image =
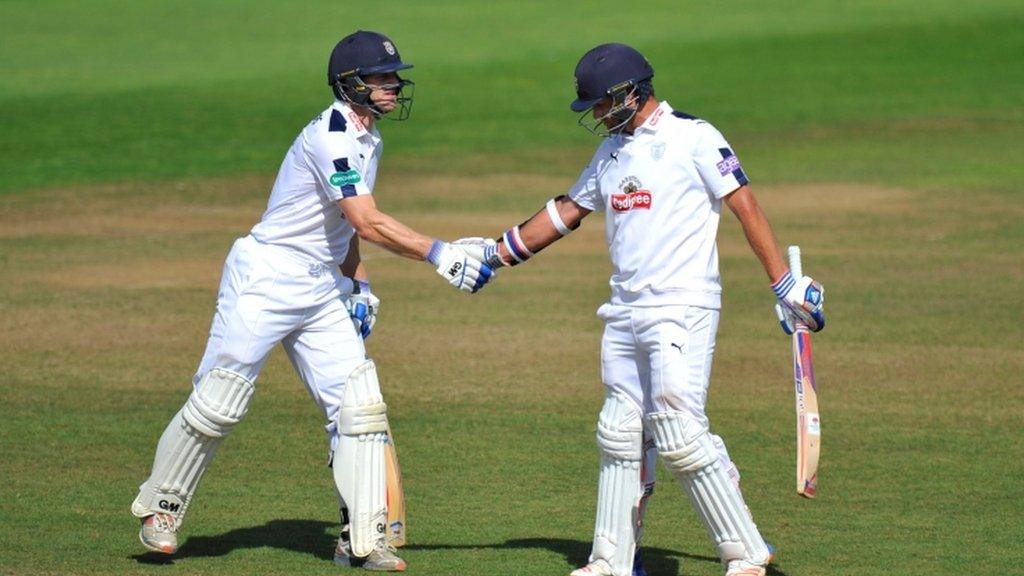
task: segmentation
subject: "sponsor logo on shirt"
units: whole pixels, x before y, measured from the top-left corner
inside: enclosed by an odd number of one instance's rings
[[[735,154],[731,154],[716,164],[721,176],[725,176],[737,170],[742,170],[741,165],[739,160]]]
[[[341,187],[345,185],[351,185],[360,182],[361,179],[359,173],[353,169],[344,172],[340,171],[331,175],[329,180],[332,185],[337,187]]]
[[[614,211],[621,213],[636,209],[651,209],[652,197],[649,191],[641,189],[641,183],[635,176],[627,176],[620,184],[621,193],[612,195],[611,200],[611,206]]]

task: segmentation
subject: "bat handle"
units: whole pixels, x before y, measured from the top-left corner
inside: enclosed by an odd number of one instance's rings
[[[792,245],[788,247],[788,255],[790,270],[794,279],[798,280],[803,276],[802,271],[801,256],[800,247],[796,245]]]

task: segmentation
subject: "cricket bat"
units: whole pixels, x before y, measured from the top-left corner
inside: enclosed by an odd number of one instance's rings
[[[820,451],[821,434],[815,375],[813,365],[810,332],[806,326],[798,322],[792,335],[797,427],[797,494],[807,498],[815,498],[817,490],[817,473]],[[788,251],[789,262],[792,275],[798,279],[803,276],[802,271],[800,250],[799,246],[789,246]]]
[[[386,499],[388,512],[387,525],[387,540],[392,546],[399,547],[406,543],[406,521],[405,500],[401,474],[393,434],[389,424],[387,429],[386,464]]]

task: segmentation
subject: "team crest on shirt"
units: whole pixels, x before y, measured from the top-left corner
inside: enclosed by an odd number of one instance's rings
[[[621,213],[636,209],[650,209],[652,202],[651,193],[647,190],[642,189],[642,185],[638,178],[634,176],[628,176],[621,181],[619,185],[621,193],[612,195],[611,200],[611,208],[615,211]]]
[[[657,141],[651,145],[651,156],[653,160],[657,161],[661,159],[664,155],[666,147],[666,143],[661,141]]]

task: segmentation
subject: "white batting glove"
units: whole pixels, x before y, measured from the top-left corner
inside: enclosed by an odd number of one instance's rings
[[[436,266],[436,271],[453,286],[461,291],[474,293],[484,286],[491,279],[494,274],[491,268],[481,260],[470,255],[465,246],[458,246],[435,239],[426,258],[428,262]]]
[[[772,285],[772,289],[775,293],[779,301],[775,306],[777,316],[783,330],[788,334],[792,334],[797,324],[803,324],[814,333],[823,329],[825,325],[825,318],[823,310],[824,290],[822,285],[808,276],[804,276],[799,279],[794,278],[788,270],[783,276]]]
[[[508,265],[501,258],[497,250],[497,243],[494,239],[479,237],[467,237],[456,240],[452,244],[460,246],[471,256],[487,264],[493,271]]]
[[[369,281],[356,280],[356,291],[350,296],[347,303],[347,307],[356,330],[364,340],[369,337],[375,324],[380,305],[380,299],[371,292]]]

